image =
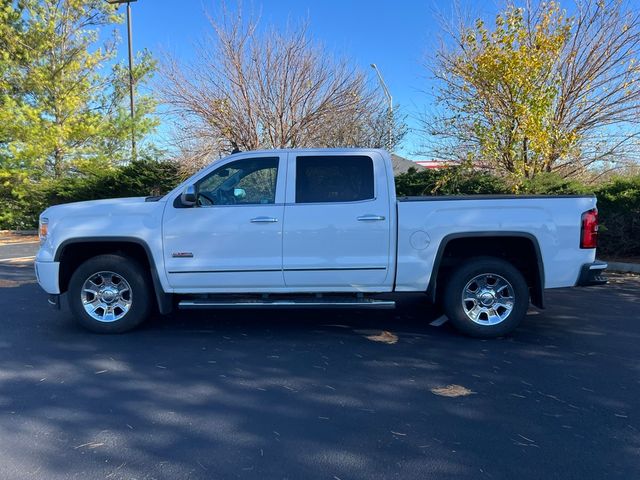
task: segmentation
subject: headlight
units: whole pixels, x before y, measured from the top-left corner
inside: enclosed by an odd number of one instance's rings
[[[43,218],[42,216],[39,220],[39,238],[41,243],[44,243],[48,234],[48,218]]]

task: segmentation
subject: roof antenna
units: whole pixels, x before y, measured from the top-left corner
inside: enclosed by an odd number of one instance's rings
[[[240,153],[241,151],[238,147],[237,143],[233,141],[232,140],[231,144],[233,148],[233,151],[232,149],[231,154],[233,154]]]

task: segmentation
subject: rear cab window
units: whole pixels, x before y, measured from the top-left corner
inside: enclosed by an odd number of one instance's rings
[[[296,161],[296,180],[295,203],[322,203],[353,202],[371,200],[375,198],[374,187],[374,171],[372,158],[364,155],[354,155],[350,156],[297,156]]]

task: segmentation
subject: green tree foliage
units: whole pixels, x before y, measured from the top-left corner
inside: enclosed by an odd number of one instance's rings
[[[123,63],[115,63],[117,37],[101,41],[100,29],[122,20],[113,6],[102,0],[0,0],[0,48],[0,182],[11,182],[17,187],[50,176],[58,178],[83,171],[107,168],[130,159],[131,121],[128,108],[128,75]],[[150,98],[138,95],[135,128],[139,141],[155,127],[157,121],[150,116],[156,107]],[[135,71],[136,85],[144,83],[156,66],[149,54],[145,52],[137,57]]]

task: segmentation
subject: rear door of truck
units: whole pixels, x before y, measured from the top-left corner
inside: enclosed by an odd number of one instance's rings
[[[283,266],[285,286],[322,291],[332,291],[374,290],[390,282],[391,240],[390,234],[392,215],[385,168],[382,156],[374,151],[367,153],[340,154],[335,152],[289,153],[283,236]]]

